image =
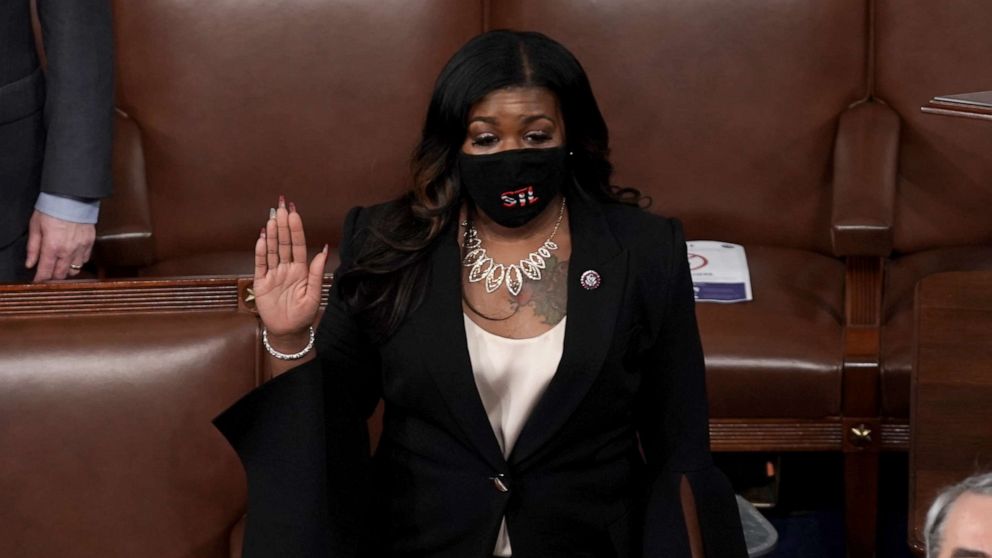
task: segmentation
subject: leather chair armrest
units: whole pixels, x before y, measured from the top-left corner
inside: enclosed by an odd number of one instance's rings
[[[833,198],[831,232],[834,253],[838,256],[887,256],[892,250],[892,228],[897,178],[900,119],[892,109],[879,101],[867,101],[850,108],[841,116],[836,139],[833,164]]]
[[[136,122],[125,113],[118,109],[114,122],[113,169],[114,193],[102,202],[100,220],[97,227],[96,252],[99,264],[104,267],[138,267],[151,264],[154,260],[154,251],[150,210],[145,172],[145,164],[141,134]]]

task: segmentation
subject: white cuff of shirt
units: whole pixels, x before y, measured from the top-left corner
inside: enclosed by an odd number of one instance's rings
[[[40,193],[35,206],[36,210],[53,217],[67,221],[84,224],[95,224],[98,220],[100,205],[100,200],[94,199],[77,198],[45,193]]]

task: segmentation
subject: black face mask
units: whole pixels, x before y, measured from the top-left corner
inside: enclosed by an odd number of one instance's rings
[[[564,146],[545,149],[519,149],[484,155],[471,155],[459,153],[458,161],[461,184],[468,196],[482,212],[497,223],[505,227],[515,228],[524,225],[542,212],[557,194],[563,190],[567,174],[567,154]]]

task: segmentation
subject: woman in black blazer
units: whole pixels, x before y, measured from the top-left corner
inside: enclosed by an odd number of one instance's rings
[[[475,558],[510,554],[514,557],[740,557],[746,554],[733,493],[709,457],[704,368],[681,224],[641,210],[638,192],[610,187],[607,131],[581,66],[564,47],[540,34],[496,31],[476,37],[455,54],[438,79],[414,162],[414,188],[401,200],[348,213],[341,248],[341,263],[316,338],[307,326],[316,315],[326,249],[307,266],[302,221],[295,207],[280,200],[256,243],[255,298],[266,329],[264,340],[279,376],[245,397],[215,421],[242,458],[249,479],[249,500],[244,548],[246,556],[415,556]],[[466,338],[468,327],[527,343],[565,324],[560,358],[512,438],[493,420],[493,399],[520,397],[519,386],[484,382]],[[382,438],[373,458],[365,424],[380,398],[386,402]]]

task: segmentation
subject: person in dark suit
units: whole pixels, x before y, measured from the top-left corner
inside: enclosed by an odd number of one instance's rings
[[[0,3],[0,282],[59,279],[75,276],[90,257],[99,209],[99,199],[109,195],[113,80],[111,12],[108,0],[38,0],[37,5],[47,60],[47,72],[42,71],[33,33],[29,0],[8,0]]]
[[[710,458],[704,370],[685,244],[680,223],[642,210],[638,192],[609,186],[608,133],[581,65],[563,46],[539,33],[492,31],[472,40],[453,56],[438,78],[414,164],[414,188],[398,201],[350,211],[345,223],[340,266],[316,337],[309,326],[317,313],[326,248],[308,264],[302,220],[295,207],[281,198],[256,243],[255,295],[276,378],[246,396],[214,421],[241,457],[248,476],[249,498],[244,541],[244,556],[605,557],[744,557],[746,550],[732,489]],[[371,457],[366,421],[381,398],[385,403],[381,441]]]

